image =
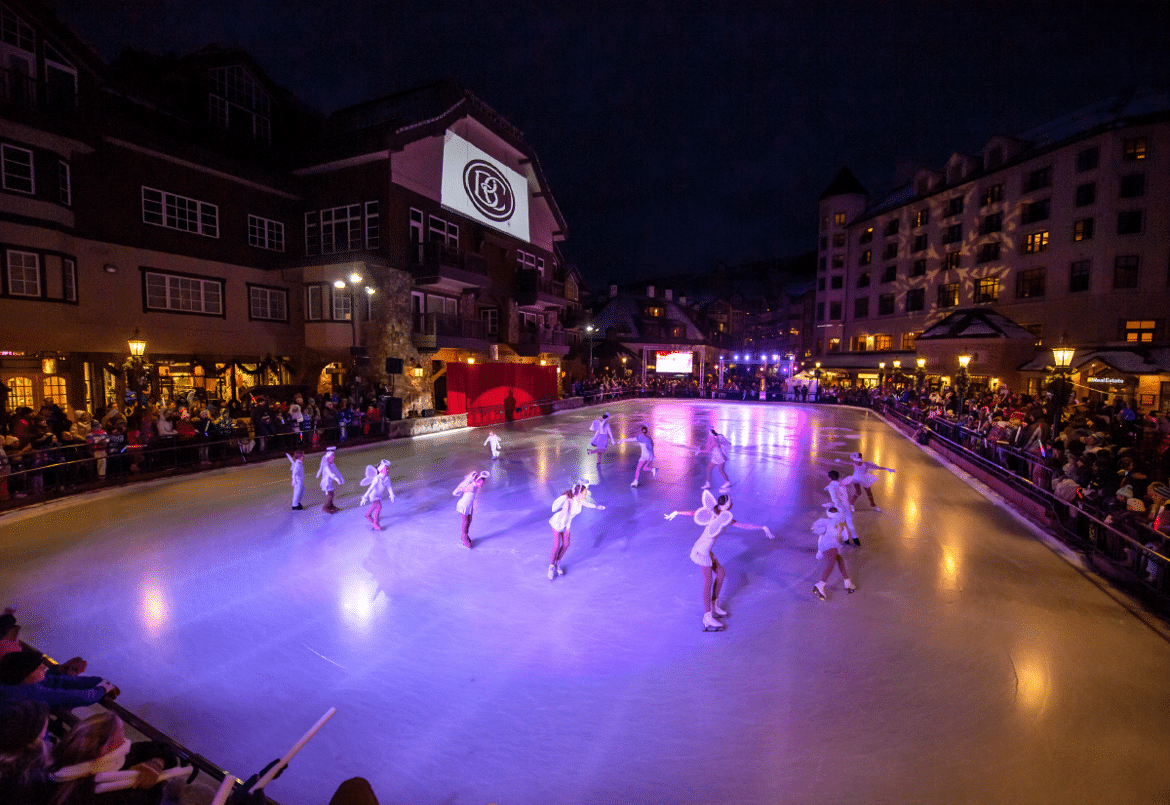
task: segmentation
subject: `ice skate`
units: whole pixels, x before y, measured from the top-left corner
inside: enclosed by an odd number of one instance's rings
[[[710,489],[711,485],[709,481],[704,483],[701,487],[701,489]]]
[[[371,526],[372,530],[379,531],[385,530],[377,523],[373,522],[372,521]]]
[[[293,510],[299,511],[304,509],[303,505],[297,504],[299,505],[293,506],[290,508]]]
[[[722,617],[726,617],[729,613],[721,607],[718,601],[713,599],[711,603],[713,616]]]
[[[724,624],[719,621],[709,612],[706,612],[702,620],[703,630],[704,632],[715,631],[722,631],[726,628]]]
[[[763,529],[768,539],[775,539],[775,535],[765,526]]]
[[[822,601],[827,601],[826,596],[824,590],[825,585],[824,582],[819,582],[813,587],[813,591],[817,598]]]
[[[549,566],[547,575],[549,580],[553,580],[557,574],[557,568],[555,564],[550,564]]]
[[[851,594],[857,591],[858,588],[847,578],[844,583],[847,594]]]
[[[720,491],[729,491],[731,488],[731,482],[727,481],[729,482],[724,483],[720,488]]]
[[[859,538],[855,537],[851,540],[855,546],[860,547],[861,545]]]
[[[635,488],[639,487],[639,483],[635,478],[635,480],[631,482],[630,487]]]
[[[652,473],[652,477],[657,480],[658,472],[658,467],[653,467],[655,468],[651,468]]]

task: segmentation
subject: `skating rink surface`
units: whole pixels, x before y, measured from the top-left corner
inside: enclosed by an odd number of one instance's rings
[[[315,454],[306,461],[306,511],[290,511],[288,462],[273,461],[86,496],[0,517],[0,603],[18,603],[23,638],[61,659],[78,654],[122,688],[121,704],[242,778],[284,753],[330,706],[339,711],[267,791],[283,805],[325,804],[342,779],[367,777],[383,805],[503,805],[569,803],[1152,803],[1170,799],[1170,647],[1161,629],[1031,533],[1021,522],[869,412],[838,406],[628,400],[608,407],[619,439],[649,424],[662,470],[635,490],[628,485],[640,450],[633,442],[609,449],[598,474],[586,448],[596,407],[498,427],[504,455],[492,462],[484,429],[468,429],[340,452],[342,513],[322,513]],[[737,520],[768,525],[778,536],[731,528],[717,541],[714,552],[727,569],[725,632],[701,632],[701,573],[687,556],[701,529],[687,517],[664,521],[665,511],[697,508],[707,458],[693,455],[712,424],[736,445],[727,464]],[[897,474],[878,473],[876,514],[862,497],[855,516],[863,545],[846,552],[858,593],[847,597],[835,573],[825,603],[811,594],[818,564],[810,525],[822,511],[827,472],[855,450]],[[550,502],[581,475],[605,511],[587,509],[574,521],[564,576],[549,582]],[[372,532],[358,507],[363,468],[389,458],[397,500],[383,507],[383,533]],[[453,488],[470,469],[490,469],[472,525],[473,550],[461,546]]]

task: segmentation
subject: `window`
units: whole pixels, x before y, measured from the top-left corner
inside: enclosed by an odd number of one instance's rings
[[[365,222],[366,248],[371,250],[379,248],[380,242],[380,226],[379,201],[369,201],[365,203]]]
[[[1004,185],[1003,182],[991,185],[984,188],[981,194],[981,206],[987,206],[996,202],[1002,201]]]
[[[32,390],[32,384],[31,379],[23,377],[13,377],[5,381],[9,388],[8,406],[12,411],[19,407],[24,407],[35,408]]]
[[[209,102],[211,119],[224,128],[266,144],[271,142],[271,110],[270,97],[242,65],[237,64],[224,67],[212,68],[209,72]]]
[[[883,253],[883,259],[889,260],[897,257],[898,250],[898,246],[897,242],[890,242],[885,245]]]
[[[317,321],[323,319],[322,302],[324,288],[318,284],[306,286],[306,303],[305,307],[306,315],[306,320]]]
[[[943,308],[957,306],[959,302],[959,283],[951,283],[943,284],[938,287],[938,307]]]
[[[837,233],[833,235],[832,244],[835,247],[845,247],[845,233]]]
[[[1043,232],[1033,233],[1025,236],[1022,252],[1026,254],[1039,253],[1045,251],[1048,245],[1049,233],[1045,231]]]
[[[961,224],[952,224],[946,228],[943,234],[943,244],[952,244],[960,241],[962,237],[962,229]]]
[[[888,293],[879,295],[878,315],[890,315],[894,314],[895,298],[895,293]]]
[[[1147,141],[1145,137],[1137,137],[1133,138],[1126,138],[1123,142],[1123,161],[1137,161],[1146,159],[1147,155]]]
[[[888,222],[885,228],[885,235],[890,236],[897,235],[900,227],[900,219],[893,219]]]
[[[1090,170],[1098,167],[1099,161],[1099,146],[1093,146],[1082,150],[1078,154],[1076,160],[1076,170],[1079,172]]]
[[[1156,332],[1158,328],[1156,320],[1126,320],[1123,324],[1123,333],[1125,341],[1131,343],[1149,343],[1154,341]]]
[[[76,263],[73,259],[62,258],[62,287],[63,299],[68,302],[74,302],[78,301],[77,288]]]
[[[889,351],[892,347],[892,336],[889,334],[874,334],[874,351]]]
[[[1045,199],[1023,205],[1021,216],[1021,223],[1026,225],[1032,223],[1048,219],[1050,212],[1050,199]]]
[[[218,239],[218,206],[143,186],[141,190],[142,194],[143,222],[145,223],[202,235]]]
[[[65,206],[71,206],[72,201],[71,192],[71,176],[69,163],[62,161],[58,161],[58,197],[61,204]]]
[[[824,250],[828,248],[828,238],[823,236],[819,238],[820,250]]]
[[[33,151],[7,144],[1,144],[0,149],[0,164],[2,164],[3,184],[3,189],[10,191],[31,195],[35,194]]]
[[[860,265],[869,265],[872,261],[872,250],[867,249],[861,253],[858,263]]]
[[[839,337],[829,338],[828,347],[828,352],[832,353],[836,353],[840,351],[840,343],[841,339]]]
[[[480,318],[483,323],[485,334],[490,337],[498,336],[499,332],[498,317],[499,310],[495,308],[485,308],[480,311]]]
[[[924,233],[922,234],[916,235],[913,242],[912,251],[916,253],[926,250],[928,246],[928,235]]]
[[[1089,291],[1090,287],[1091,261],[1087,260],[1073,261],[1070,266],[1069,285],[1069,292],[1072,293]]]
[[[882,284],[896,281],[897,271],[897,265],[889,265],[884,268],[881,280]]]
[[[1053,170],[1052,166],[1047,166],[1030,172],[1025,178],[1022,190],[1026,193],[1046,187],[1051,186],[1053,175]]]
[[[842,317],[842,303],[838,301],[830,302],[829,315],[829,321],[839,321]]]
[[[843,289],[843,276],[839,275],[830,278],[830,288],[834,290]]]
[[[858,335],[852,337],[850,341],[850,351],[855,352],[866,352],[868,347],[869,336],[865,335]]]
[[[964,198],[961,196],[957,196],[950,199],[947,206],[946,213],[947,217],[959,215],[964,211]]]
[[[831,261],[831,267],[835,269],[844,267],[844,255],[840,254],[833,254]]]
[[[418,244],[423,242],[423,214],[419,209],[410,208],[410,244]]]
[[[857,287],[860,288],[864,288],[869,287],[870,283],[870,276],[869,272],[863,272],[858,276]]]
[[[926,259],[918,259],[913,262],[910,274],[911,277],[925,276],[926,272]]]
[[[1087,206],[1095,202],[1096,192],[1096,182],[1092,182],[1078,185],[1075,197],[1075,206],[1080,207]]]
[[[376,248],[376,244],[368,245],[366,240],[371,234],[377,239],[379,229],[377,201],[363,204],[353,204],[305,213],[305,235],[306,255],[331,254],[355,251],[365,248]],[[417,210],[411,210],[412,236],[415,223],[414,217]],[[419,213],[418,225],[421,232],[421,213]],[[363,216],[363,208],[367,214]],[[369,220],[371,214],[374,220]]]
[[[526,269],[538,271],[541,276],[544,276],[545,270],[545,259],[518,249],[517,252],[517,268],[522,270]]]
[[[353,316],[352,293],[352,289],[344,289],[330,288],[332,299],[332,319],[335,321],[351,321]]]
[[[1119,196],[1122,198],[1131,198],[1144,196],[1145,190],[1145,173],[1123,175],[1120,180]]]
[[[868,317],[869,311],[869,297],[861,297],[855,299],[854,319],[864,319]]]
[[[43,393],[43,398],[46,403],[52,402],[56,404],[66,411],[70,410],[67,399],[66,382],[65,378],[59,375],[46,375],[43,379],[42,387]]]
[[[1139,255],[1120,255],[1115,258],[1113,285],[1114,289],[1138,288],[1139,270]]]
[[[998,212],[982,217],[980,224],[979,234],[983,235],[996,232],[1002,231],[1002,220],[1003,216],[1002,212]]]
[[[951,270],[960,268],[961,253],[957,251],[946,253],[942,261],[941,270]]]
[[[282,321],[288,321],[288,295],[287,290],[260,286],[249,285],[249,310],[250,318],[254,320]]]
[[[874,231],[873,227],[868,227],[867,229],[863,230],[860,236],[859,242],[863,244],[873,241]]]
[[[844,226],[846,222],[846,214],[843,212],[838,212],[834,214],[834,224],[837,226]]]
[[[224,281],[219,279],[206,279],[148,271],[144,275],[146,309],[220,316],[224,316],[223,299]]]
[[[1140,234],[1142,231],[1143,217],[1143,210],[1132,210],[1118,212],[1117,234],[1121,235],[1128,234]]]
[[[981,244],[977,253],[977,264],[983,264],[999,259],[1001,250],[1001,243],[997,241]]]
[[[7,292],[10,296],[41,297],[41,280],[39,254],[9,249],[7,253]]]
[[[929,208],[925,208],[915,213],[914,224],[916,228],[926,225],[929,221]]]
[[[824,277],[818,279],[817,284],[817,291],[824,291],[826,288],[826,282]]]
[[[901,342],[901,351],[914,351],[917,337],[922,333],[918,332],[909,332],[902,335]]]
[[[1081,219],[1074,222],[1073,240],[1076,242],[1092,239],[1093,235],[1093,227],[1094,219],[1090,217],[1091,218]]]
[[[975,303],[993,303],[998,300],[999,286],[999,279],[996,277],[988,277],[977,280],[975,291]]]
[[[252,215],[247,215],[248,229],[248,242],[250,246],[277,251],[284,251],[284,226],[282,222],[266,219]]]
[[[925,288],[912,288],[907,291],[906,300],[906,312],[910,313],[924,310],[925,304]]]
[[[1020,299],[1043,297],[1045,293],[1045,268],[1036,268],[1021,271],[1017,277],[1016,288],[1016,297]]]

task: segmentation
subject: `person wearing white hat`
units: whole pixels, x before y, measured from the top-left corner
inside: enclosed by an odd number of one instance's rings
[[[836,566],[843,577],[846,591],[849,595],[858,590],[850,579],[848,569],[839,548],[847,541],[847,534],[843,512],[831,504],[827,504],[827,514],[813,523],[812,530],[818,537],[817,552],[816,556],[818,560],[823,559],[821,578],[813,587],[814,594],[822,601],[826,600],[825,589],[827,580]]]
[[[346,482],[335,464],[335,447],[329,446],[322,456],[316,476],[320,481],[320,489],[326,493],[326,500],[321,509],[332,514],[340,510],[334,503],[335,485],[342,485]]]
[[[365,518],[370,522],[373,530],[383,530],[380,524],[380,515],[383,497],[388,496],[392,503],[396,498],[390,482],[390,461],[383,459],[376,468],[368,465],[366,469],[364,479],[358,483],[363,486],[369,486],[360,501],[360,505],[371,505],[365,514]]]
[[[572,520],[585,508],[605,509],[604,505],[596,504],[589,499],[589,482],[585,479],[580,479],[577,484],[557,497],[551,505],[552,516],[549,520],[554,536],[554,546],[550,555],[550,563],[547,576],[551,581],[560,575],[564,575],[564,571],[559,564],[570,544],[570,530]]]
[[[501,438],[493,431],[489,430],[489,433],[483,444],[486,445],[490,445],[493,460],[498,459],[500,455]]]
[[[876,476],[872,474],[872,470],[882,470],[892,474],[896,471],[891,468],[886,468],[864,460],[862,452],[855,452],[850,455],[853,466],[853,474],[844,481],[853,487],[850,497],[851,502],[859,498],[863,488],[874,511],[882,511],[876,504],[871,488],[876,481]]]
[[[469,530],[474,511],[476,498],[479,491],[490,476],[489,471],[473,471],[468,473],[452,493],[454,495],[461,496],[456,508],[462,519],[461,537],[463,545],[469,549],[473,547],[469,534]]]
[[[728,615],[719,602],[719,596],[725,577],[725,569],[713,554],[713,546],[717,538],[731,525],[747,530],[763,530],[769,539],[775,539],[774,535],[767,527],[736,522],[731,512],[732,502],[728,494],[722,494],[716,499],[710,491],[702,490],[702,508],[692,511],[674,511],[664,515],[665,519],[672,520],[680,514],[693,517],[694,522],[705,529],[690,550],[690,559],[701,568],[704,582],[703,591],[704,614],[702,620],[703,631],[722,631],[726,626],[716,618]]]

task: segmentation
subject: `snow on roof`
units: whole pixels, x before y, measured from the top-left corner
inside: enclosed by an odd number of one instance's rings
[[[987,309],[962,309],[954,312],[925,330],[916,340],[978,338],[1034,339],[1035,335],[1001,314]]]

